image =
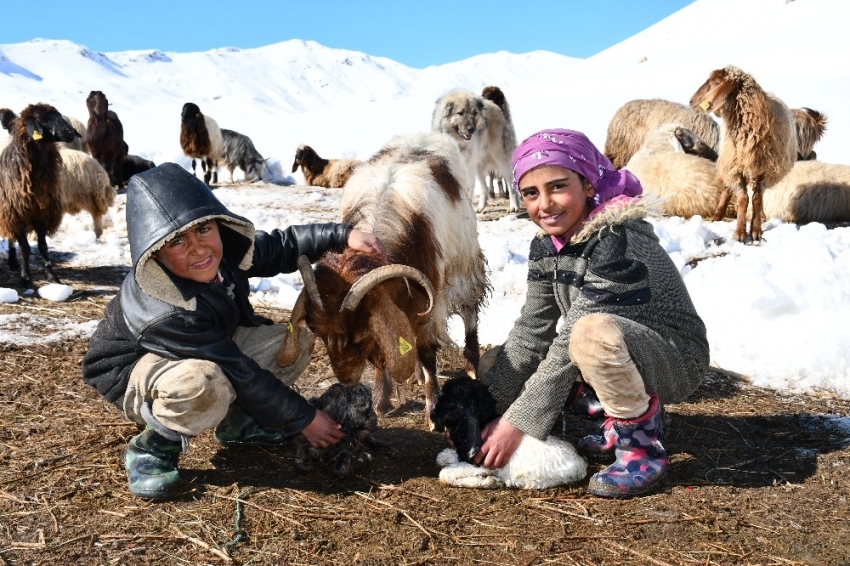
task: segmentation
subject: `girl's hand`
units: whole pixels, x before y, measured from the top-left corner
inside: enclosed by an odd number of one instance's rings
[[[475,463],[491,469],[501,468],[505,466],[522,440],[524,433],[500,416],[486,425],[482,431],[483,446],[473,459]]]
[[[326,448],[337,443],[347,435],[341,430],[341,426],[323,411],[317,410],[313,420],[300,432],[310,444],[313,448]]]
[[[383,254],[385,250],[382,243],[374,234],[354,229],[350,232],[348,237],[347,244],[349,248],[368,253],[378,253]]]

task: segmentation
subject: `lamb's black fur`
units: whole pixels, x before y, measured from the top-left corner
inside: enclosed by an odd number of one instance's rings
[[[305,473],[311,470],[311,459],[318,459],[328,462],[333,462],[333,473],[340,477],[349,475],[358,465],[367,463],[372,457],[364,450],[364,444],[374,448],[379,446],[369,431],[377,426],[377,415],[373,407],[371,387],[362,383],[350,388],[341,383],[334,383],[320,397],[310,399],[309,402],[326,413],[340,425],[347,436],[336,444],[324,449],[311,447],[303,436],[297,435],[294,442],[296,446],[294,460],[295,467],[300,472]]]
[[[261,180],[265,161],[261,154],[257,151],[251,139],[246,135],[227,129],[222,128],[222,157],[225,165],[230,173],[230,181],[233,182],[233,172],[236,167],[242,169],[246,181],[252,180],[252,176],[256,175],[257,180]]]
[[[155,163],[154,162],[135,155],[126,155],[121,166],[121,170],[122,184],[126,185],[131,177],[136,174],[146,171],[155,167]]]
[[[488,423],[498,417],[495,401],[484,382],[464,376],[447,380],[441,390],[434,408],[430,416],[438,430],[448,429],[451,440],[455,447],[460,460],[470,463],[482,446],[481,430]]]

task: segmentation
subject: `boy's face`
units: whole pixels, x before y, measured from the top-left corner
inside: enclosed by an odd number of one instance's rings
[[[219,232],[217,223],[211,220],[194,226],[179,233],[167,242],[153,255],[170,271],[176,275],[187,279],[203,283],[210,282],[216,278],[223,253],[223,247]]]

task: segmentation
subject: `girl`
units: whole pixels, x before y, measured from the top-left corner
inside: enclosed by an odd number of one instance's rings
[[[696,312],[680,274],[645,219],[647,208],[638,179],[626,170],[615,170],[608,159],[580,132],[558,129],[541,131],[526,139],[513,153],[514,182],[533,222],[541,229],[530,245],[527,300],[504,345],[497,351],[492,365],[483,378],[495,398],[500,416],[482,430],[483,446],[474,461],[490,468],[504,467],[525,433],[544,440],[567,404],[587,401],[574,386],[582,381],[595,390],[606,416],[602,435],[592,435],[579,441],[579,448],[600,453],[614,452],[615,462],[590,478],[589,492],[604,497],[627,497],[652,491],[665,475],[667,455],[661,443],[662,404],[682,401],[697,388],[708,368],[709,352],[704,324]]]

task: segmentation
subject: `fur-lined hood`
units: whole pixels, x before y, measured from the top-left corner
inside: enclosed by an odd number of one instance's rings
[[[214,196],[210,188],[200,180],[175,163],[166,163],[132,177],[127,187],[126,213],[127,227],[133,268],[132,275],[143,292],[167,303],[189,310],[195,310],[194,285],[184,285],[181,279],[166,271],[161,264],[152,258],[152,254],[177,233],[199,223],[213,219],[218,220],[224,246],[224,261],[245,271],[251,267],[253,257],[254,227],[250,221],[231,212]]]
[[[638,198],[630,198],[625,202],[612,201],[603,205],[603,210],[592,216],[570,240],[570,244],[578,244],[588,241],[598,232],[615,225],[621,224],[630,220],[643,219],[649,216],[660,217],[663,209],[661,199],[652,195],[645,194]],[[538,233],[538,237],[546,236],[546,232],[541,229]]]

